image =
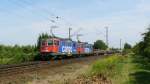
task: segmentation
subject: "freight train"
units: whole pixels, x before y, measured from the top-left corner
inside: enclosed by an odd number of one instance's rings
[[[92,55],[93,53],[93,45],[86,42],[79,42],[68,39],[58,38],[49,38],[47,39],[43,39],[41,40],[41,44],[40,48],[41,58],[45,60],[53,58],[62,58],[66,57],[81,56],[85,56]]]

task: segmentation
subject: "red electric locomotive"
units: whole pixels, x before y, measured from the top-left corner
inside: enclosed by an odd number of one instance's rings
[[[51,39],[42,40],[41,45],[40,52],[43,53],[58,53],[59,47],[59,39],[55,38],[51,38]]]

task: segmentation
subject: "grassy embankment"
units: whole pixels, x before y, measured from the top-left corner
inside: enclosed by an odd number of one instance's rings
[[[121,56],[114,55],[104,59],[101,59],[92,64],[90,68],[85,73],[80,76],[74,81],[72,81],[76,84],[94,84],[92,83],[100,84],[104,84],[102,83],[109,84],[150,84],[150,65],[143,59],[139,58],[136,56],[131,55]]]

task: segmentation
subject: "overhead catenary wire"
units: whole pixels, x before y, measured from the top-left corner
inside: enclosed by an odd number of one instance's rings
[[[68,26],[74,28],[71,26],[75,26],[75,25],[67,21],[64,17],[60,16],[57,15],[44,8],[39,7],[37,8],[33,7],[35,9],[36,11],[36,9],[41,11],[43,13],[39,14],[46,19],[49,20],[51,20],[51,23],[53,20],[53,23],[56,23],[56,20],[57,22],[59,18],[59,21],[61,21],[65,22],[65,25],[70,25]],[[30,1],[20,0],[21,3],[28,6],[32,7],[33,3],[32,5],[33,2]],[[42,15],[45,14],[47,15]],[[58,21],[57,23],[58,24]]]
[[[38,7],[33,7],[33,2],[34,4],[33,0],[31,3],[31,1],[19,0],[20,1],[16,0],[18,1],[14,0],[8,0],[8,1],[19,8],[22,8],[20,9],[25,10],[29,12],[30,13],[34,14],[35,13],[37,14],[35,15],[38,15],[38,17],[42,17],[44,21],[45,20],[49,20],[54,19],[55,15],[50,12],[47,12],[49,11],[45,9],[40,7],[36,8]],[[23,12],[22,11],[21,14],[19,14],[15,13],[15,12],[13,13],[18,15],[16,16],[20,15],[18,16],[24,17],[25,16]],[[38,11],[42,11],[39,13],[36,13],[36,12]],[[21,12],[19,12],[17,12],[19,13]]]
[[[72,27],[71,28],[73,29],[74,28],[78,28],[77,30],[78,31],[73,34],[77,33],[80,28],[79,27],[79,26],[76,25],[71,23],[64,18],[64,17],[56,15],[45,8],[43,7],[34,7],[36,3],[34,1],[28,0],[8,0],[8,1],[17,7],[32,14],[34,14],[35,12],[37,16],[38,14],[38,16],[43,18],[43,20],[46,20],[51,22],[49,24],[52,26],[56,26],[57,25],[58,27],[58,20],[60,22],[64,22],[66,27],[68,24],[68,28]],[[13,12],[14,14],[18,16],[18,15],[22,17],[26,17],[24,13],[25,12]],[[42,11],[40,13],[36,13],[38,11]]]

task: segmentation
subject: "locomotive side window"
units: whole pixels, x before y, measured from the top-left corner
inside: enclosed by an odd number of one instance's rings
[[[86,43],[84,47],[87,48],[88,48],[88,45]]]
[[[69,46],[69,44],[70,43],[66,42],[66,46]]]
[[[57,41],[55,39],[54,41],[54,45],[57,45]]]
[[[59,41],[57,41],[57,45],[59,45]]]
[[[65,44],[65,42],[63,40],[62,43],[63,47]]]
[[[68,46],[71,46],[71,42],[68,42]]]
[[[63,45],[66,46],[66,43],[65,40]]]
[[[83,46],[85,45],[81,44],[81,48],[85,47]]]
[[[82,48],[82,44],[79,44],[79,47]]]
[[[87,45],[87,48],[90,48],[90,45]]]
[[[54,45],[59,45],[59,41],[55,40],[54,41]]]
[[[73,43],[73,47],[76,47],[76,43]]]
[[[48,45],[53,45],[53,41],[52,40],[48,40]]]
[[[78,47],[80,47],[80,44],[77,44]]]

